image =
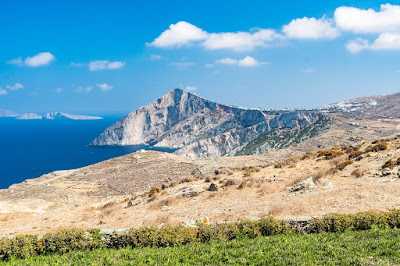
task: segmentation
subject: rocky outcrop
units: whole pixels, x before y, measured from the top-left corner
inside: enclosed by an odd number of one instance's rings
[[[251,141],[255,139],[262,134],[280,129],[304,128],[324,117],[321,113],[312,111],[269,111],[258,109],[249,109],[221,104],[210,101],[196,95],[179,89],[175,89],[152,103],[133,112],[108,128],[98,137],[89,144],[92,145],[134,145],[145,144],[175,148],[177,154],[192,157],[207,157],[230,156],[234,155]]]

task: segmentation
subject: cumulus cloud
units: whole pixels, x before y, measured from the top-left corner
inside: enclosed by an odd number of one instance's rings
[[[247,56],[244,58],[239,60],[230,58],[229,57],[218,60],[216,60],[216,63],[223,64],[235,65],[239,66],[248,67],[254,67],[259,66],[263,64],[269,64],[266,62],[262,62],[258,61],[254,58],[249,56]]]
[[[63,88],[56,88],[55,91],[59,94],[61,94],[63,92]]]
[[[6,85],[6,88],[12,91],[16,91],[16,90],[24,88],[24,87],[23,85],[19,83],[15,83],[14,85]]]
[[[31,57],[27,57],[24,61],[21,57],[7,61],[8,64],[11,64],[20,66],[25,65],[29,67],[38,67],[48,65],[53,61],[55,60],[55,56],[49,52],[42,52]]]
[[[298,39],[334,39],[340,35],[339,30],[333,26],[333,20],[329,19],[324,16],[323,18],[317,19],[313,17],[309,18],[305,17],[292,20],[289,24],[282,27],[283,32],[287,38]]]
[[[90,71],[96,71],[108,69],[119,69],[125,66],[125,62],[117,61],[111,62],[107,60],[98,60],[90,62],[89,62],[88,66]]]
[[[400,5],[382,4],[380,7],[380,11],[376,11],[372,9],[359,9],[359,8],[343,6],[336,9],[334,15],[334,19],[337,25],[341,30],[350,31],[356,33],[374,33],[395,32],[399,32],[400,22]]]
[[[270,29],[253,29],[252,32],[233,32],[213,33],[209,33],[196,26],[184,21],[180,21],[179,23],[173,24],[151,43],[147,45],[160,48],[175,47],[180,47],[194,44],[195,43],[199,43],[204,47],[211,50],[222,49],[245,50],[250,50],[256,47],[260,47],[267,46],[269,41],[270,42],[281,37],[281,35]]]
[[[149,46],[160,47],[179,47],[190,44],[196,41],[200,41],[206,39],[208,33],[201,29],[185,21],[181,21],[175,24],[171,24],[168,29],[161,33],[162,34],[152,42],[148,44]]]
[[[8,94],[6,90],[5,90],[0,87],[0,96],[3,96]]]
[[[268,46],[268,43],[282,37],[273,30],[269,29],[258,29],[251,33],[249,32],[239,32],[213,33],[209,34],[206,40],[201,44],[207,49],[213,50],[220,49],[230,49],[240,51],[251,50],[256,47],[263,47]]]
[[[77,86],[77,91],[80,93],[87,93],[87,94],[91,92],[92,92],[93,88],[93,86],[89,86],[85,87],[79,86],[78,88]]]
[[[363,50],[400,50],[400,33],[383,33],[379,35],[379,36],[375,41],[371,43],[367,40],[366,39],[358,38],[354,40],[350,40],[346,45],[347,50],[351,52],[352,53],[357,53]]]
[[[102,84],[98,84],[97,86],[104,92],[110,91],[110,90],[114,87],[108,84],[104,83]]]

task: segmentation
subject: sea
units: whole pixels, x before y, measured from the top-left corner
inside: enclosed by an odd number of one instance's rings
[[[155,147],[144,145],[122,146],[93,147],[87,145],[109,126],[119,120],[122,116],[110,116],[100,120],[16,120],[12,118],[0,118],[0,189],[8,188],[11,184],[23,182],[26,179],[35,178],[53,171],[79,168],[115,157],[120,156],[141,150],[154,150],[168,152],[173,152],[173,149],[160,147]]]

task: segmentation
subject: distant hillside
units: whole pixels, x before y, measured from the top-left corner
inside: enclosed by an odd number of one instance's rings
[[[98,137],[89,144],[92,145],[131,145],[146,144],[178,148],[177,154],[192,157],[214,157],[234,155],[246,148],[249,143],[263,134],[274,134],[271,132],[293,132],[293,138],[299,137],[294,132],[305,128],[323,119],[323,115],[315,111],[272,111],[235,107],[210,101],[191,93],[179,89],[175,89],[157,100],[135,111],[108,128]],[[302,135],[299,141],[309,137]],[[294,141],[286,139],[285,143]]]
[[[38,120],[42,119],[53,120],[67,119],[72,120],[94,120],[103,119],[102,117],[96,116],[78,115],[74,114],[70,114],[59,112],[55,112],[47,113],[43,116],[35,113],[25,113],[19,114],[12,111],[7,110],[3,109],[0,109],[0,118],[8,117],[15,118],[18,120]]]
[[[323,112],[335,113],[345,117],[361,119],[367,119],[390,118],[388,117],[396,118],[400,118],[400,93],[389,95],[384,95],[365,97],[357,98],[344,101],[332,104],[326,105],[316,109]]]

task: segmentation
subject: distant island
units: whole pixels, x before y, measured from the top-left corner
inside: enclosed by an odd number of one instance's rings
[[[102,117],[96,116],[91,116],[75,114],[71,114],[60,112],[50,112],[43,115],[41,115],[34,113],[22,113],[20,114],[9,110],[1,109],[0,110],[0,118],[14,118],[18,120],[43,120],[41,119],[50,120],[59,120],[63,119],[76,120],[96,120],[103,119]]]

